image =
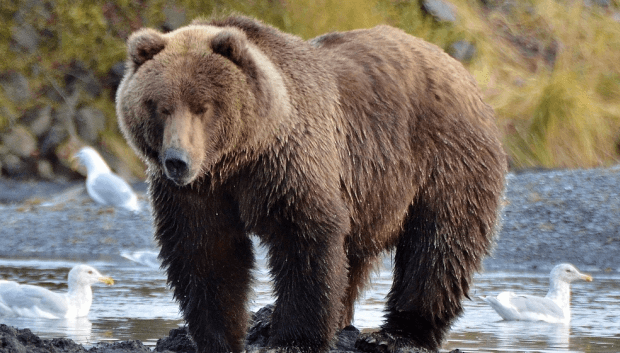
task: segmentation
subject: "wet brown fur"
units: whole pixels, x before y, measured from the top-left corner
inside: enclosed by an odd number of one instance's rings
[[[242,351],[248,317],[246,309],[254,257],[249,234],[256,234],[269,249],[269,261],[277,299],[272,321],[270,346],[324,352],[337,330],[351,323],[354,303],[366,283],[373,265],[384,250],[394,249],[394,283],[388,296],[386,321],[379,336],[395,338],[393,344],[438,349],[453,321],[459,316],[473,276],[490,247],[496,228],[506,164],[491,108],[483,102],[475,82],[461,65],[435,46],[389,26],[326,35],[307,42],[246,17],[233,17],[208,23],[198,22],[165,35],[148,29],[135,32],[128,41],[127,71],[117,95],[118,120],[127,140],[146,161],[161,260],[192,335],[202,352]],[[173,150],[187,157],[187,173],[174,174],[167,166],[167,153]],[[358,347],[373,350],[371,338]]]

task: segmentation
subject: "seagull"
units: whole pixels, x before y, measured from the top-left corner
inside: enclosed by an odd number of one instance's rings
[[[0,280],[0,316],[15,316],[41,318],[56,319],[65,318],[69,319],[87,316],[92,303],[92,294],[91,285],[100,282],[110,285],[114,284],[113,278],[104,276],[94,268],[83,264],[79,264],[72,268],[68,275],[68,291],[64,293],[56,293],[39,286],[18,283],[13,281]]]
[[[109,205],[117,207],[121,207],[137,213],[140,209],[137,196],[127,182],[112,172],[106,163],[96,150],[88,146],[82,148],[75,156],[87,169],[86,189],[91,198],[96,202],[102,205]]]
[[[570,322],[570,283],[575,280],[593,281],[590,275],[580,273],[573,265],[566,263],[554,266],[550,274],[550,289],[545,297],[540,297],[528,295],[519,295],[508,291],[500,293],[497,297],[480,297],[486,302],[505,320],[542,321],[553,323],[566,323]]]

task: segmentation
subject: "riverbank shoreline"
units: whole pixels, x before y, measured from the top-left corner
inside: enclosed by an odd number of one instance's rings
[[[570,262],[586,271],[620,271],[620,228],[620,166],[583,170],[534,170],[508,174],[502,218],[503,223],[492,254],[483,261],[485,270],[534,270],[547,271],[560,262]],[[152,218],[144,183],[133,184],[144,209],[138,213],[96,205],[87,195],[83,182],[17,182],[0,179],[0,228],[3,234],[3,245],[0,249],[0,257],[85,260],[118,260],[122,251],[157,250],[153,235]]]

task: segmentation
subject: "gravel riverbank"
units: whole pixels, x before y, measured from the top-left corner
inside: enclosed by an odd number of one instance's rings
[[[510,269],[538,269],[546,272],[559,262],[571,262],[581,269],[589,271],[620,271],[620,189],[620,165],[609,168],[580,170],[527,171],[515,174],[509,174],[507,180],[506,205],[503,211],[503,224],[493,256],[485,260],[485,268],[489,270]]]
[[[558,262],[571,262],[583,271],[620,271],[620,174],[620,165],[609,168],[582,170],[533,170],[509,174],[503,216],[503,226],[492,256],[484,261],[485,270],[539,270],[545,273]],[[152,221],[143,183],[135,185],[144,208],[138,213],[98,206],[89,199],[82,183],[20,183],[0,179],[0,227],[2,242],[0,258],[54,258],[88,260],[113,260],[120,257],[121,251],[156,249],[152,236]],[[44,340],[5,326],[0,328],[0,347],[16,346],[17,351],[51,351],[51,344],[57,352],[82,352],[86,350],[66,339]],[[145,352],[149,349],[138,343],[129,341],[101,347],[92,352]],[[163,342],[174,343],[161,350],[185,351],[187,342],[182,333],[175,331]]]
[[[508,174],[505,205],[503,212],[503,225],[492,256],[485,260],[485,269],[490,270],[513,269],[539,269],[545,272],[558,262],[570,262],[585,270],[620,270],[620,211],[620,165],[610,168],[579,170],[557,170],[529,171]],[[151,216],[146,194],[146,184],[134,184],[144,207],[138,214],[96,205],[89,198],[82,183],[20,183],[0,179],[0,228],[4,245],[0,249],[0,257],[31,257],[97,260],[115,258],[124,250],[155,249]]]

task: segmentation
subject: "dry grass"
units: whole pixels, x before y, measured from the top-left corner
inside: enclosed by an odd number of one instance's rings
[[[581,1],[542,0],[534,2],[518,2],[508,14],[495,10],[486,21],[482,11],[464,2],[459,8],[465,20],[459,24],[472,34],[480,48],[479,55],[469,67],[484,91],[487,100],[496,110],[504,141],[514,167],[589,167],[609,165],[618,162],[618,147],[620,133],[620,24],[612,19],[612,12],[583,6]]]

